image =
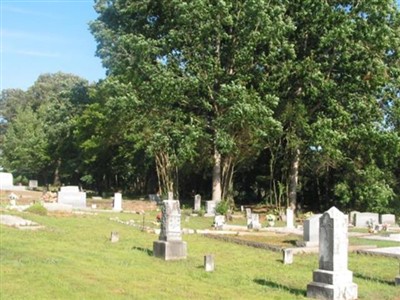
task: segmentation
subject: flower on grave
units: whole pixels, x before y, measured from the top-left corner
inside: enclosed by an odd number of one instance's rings
[[[269,222],[274,222],[276,219],[275,215],[271,214],[269,214],[266,216],[266,220]]]

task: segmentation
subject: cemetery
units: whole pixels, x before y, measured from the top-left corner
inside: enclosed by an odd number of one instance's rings
[[[60,299],[82,298],[111,299],[127,298],[148,299],[160,298],[171,299],[186,299],[190,297],[203,299],[400,299],[400,228],[393,220],[394,216],[386,214],[378,216],[369,213],[368,225],[352,222],[351,218],[365,219],[366,213],[344,214],[334,207],[320,214],[308,215],[303,219],[295,217],[292,211],[288,209],[285,222],[277,217],[272,227],[268,219],[269,214],[260,206],[244,207],[233,211],[230,216],[219,215],[214,209],[201,216],[199,212],[199,194],[195,197],[193,207],[182,207],[179,200],[168,199],[158,201],[154,199],[128,200],[120,192],[107,199],[86,199],[83,206],[81,192],[74,187],[65,187],[58,194],[58,202],[40,201],[39,192],[29,194],[8,190],[1,190],[1,242],[2,258],[1,263],[2,293],[6,298],[25,299],[48,299],[55,295]],[[41,215],[28,208],[41,203],[47,210],[46,215]],[[382,219],[390,222],[384,230],[379,226]],[[69,192],[69,204],[64,203],[64,192]],[[208,206],[210,201],[202,201],[201,205]],[[161,213],[162,218],[157,221],[156,215]]]

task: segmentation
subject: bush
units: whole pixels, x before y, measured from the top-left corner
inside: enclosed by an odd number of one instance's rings
[[[216,212],[217,213],[221,215],[226,215],[226,213],[227,213],[229,209],[229,205],[227,201],[220,201],[217,205],[215,210]]]
[[[47,215],[47,210],[44,206],[39,203],[35,203],[26,209],[25,211],[39,215],[43,215],[41,216]]]

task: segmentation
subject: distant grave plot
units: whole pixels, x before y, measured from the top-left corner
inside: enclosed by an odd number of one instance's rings
[[[86,208],[86,193],[84,192],[80,192],[79,187],[77,186],[63,186],[65,187],[61,187],[60,191],[58,194],[58,203],[72,205],[72,207],[77,208]]]

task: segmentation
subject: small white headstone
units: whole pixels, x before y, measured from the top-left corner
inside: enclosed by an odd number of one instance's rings
[[[194,210],[196,211],[200,211],[201,209],[201,195],[197,194],[195,195],[194,204]]]
[[[210,254],[204,256],[204,267],[206,272],[213,272],[215,268],[214,257],[214,255]]]
[[[355,213],[354,218],[354,226],[357,227],[369,227],[374,228],[375,224],[379,224],[379,214],[377,213],[373,213],[365,212],[363,213]]]
[[[11,173],[1,172],[0,173],[0,189],[6,189],[12,187],[13,187],[13,175]]]
[[[206,215],[204,215],[209,217],[211,216],[215,216],[216,211],[216,207],[217,203],[216,201],[206,201]]]
[[[283,264],[292,264],[293,262],[293,250],[289,248],[285,249],[282,249],[283,259]]]
[[[317,214],[304,221],[303,228],[303,234],[304,246],[308,247],[317,246],[319,242],[319,234],[320,218],[323,214]]]
[[[294,213],[293,211],[290,207],[286,209],[286,227],[291,229],[294,228]]]
[[[257,214],[252,213],[250,216],[249,220],[248,218],[248,223],[247,225],[248,229],[260,229],[261,227],[261,225],[259,221],[259,215]]]
[[[110,241],[113,243],[115,243],[119,241],[119,233],[117,232],[111,232],[111,236]]]
[[[29,180],[29,188],[34,189],[32,188],[37,188],[38,186],[38,181],[36,180]]]
[[[222,229],[222,228],[225,223],[225,216],[221,215],[218,215],[214,217],[214,225],[216,229]]]
[[[396,219],[394,214],[384,214],[380,215],[380,222],[381,224],[394,225],[396,224]]]

